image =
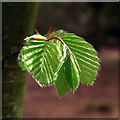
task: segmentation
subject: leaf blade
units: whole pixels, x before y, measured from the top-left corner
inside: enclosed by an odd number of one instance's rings
[[[61,38],[69,48],[71,51],[75,56],[80,67],[81,71],[79,74],[80,74],[80,81],[81,83],[85,83],[91,85],[92,87],[93,83],[93,82],[97,73],[98,68],[99,64],[98,60],[99,62],[99,60],[97,56],[97,53],[93,47],[93,46],[88,43],[82,38],[73,34],[74,33],[67,33],[64,32],[58,36],[61,37]]]
[[[22,53],[18,55],[21,57],[22,54],[22,58],[20,59],[19,60],[22,68],[24,67],[28,71],[39,84],[40,86],[44,86],[53,84],[54,83],[53,80],[54,72],[55,72],[58,65],[59,59],[58,61],[57,55],[58,53],[56,47],[52,42],[53,41],[49,41],[45,42],[47,41],[40,39],[40,40],[38,39],[34,39],[32,38],[28,41],[27,41],[22,50]],[[22,66],[22,63],[24,63],[24,66]]]
[[[70,88],[72,89],[73,93],[74,93],[79,84],[80,79],[79,72],[79,71],[76,64],[74,63],[76,62],[72,54],[70,57],[68,54],[67,59],[65,63],[65,68],[66,80]]]
[[[68,92],[70,91],[69,85],[68,84],[66,80],[65,72],[65,68],[64,61],[62,61],[59,65],[55,74],[55,78],[54,79],[56,88],[59,98],[60,98]]]

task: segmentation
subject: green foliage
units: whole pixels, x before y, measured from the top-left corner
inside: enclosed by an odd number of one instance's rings
[[[88,84],[92,86],[93,84],[94,77],[95,77],[97,72],[99,63],[98,64],[98,59],[97,54],[94,48],[82,38],[75,35],[71,33],[66,33],[64,34],[63,34],[60,36],[61,38],[67,45],[70,49],[73,54],[74,54],[79,65],[81,70],[81,73],[79,70],[80,74],[79,72],[80,76],[80,80],[79,82]]]
[[[19,64],[23,70],[27,71],[33,76],[40,86],[44,86],[52,84],[56,83],[55,84],[57,91],[60,98],[65,94],[71,90],[73,91],[73,94],[80,83],[84,83],[88,84],[92,86],[93,84],[94,79],[97,73],[99,62],[98,64],[98,59],[97,54],[93,47],[82,38],[77,36],[72,33],[66,33],[62,31],[57,31],[50,34],[51,38],[47,39],[47,37],[45,40],[40,38],[30,37],[30,38],[26,43],[19,54],[18,58]]]

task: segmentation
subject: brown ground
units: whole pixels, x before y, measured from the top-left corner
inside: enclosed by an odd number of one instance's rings
[[[79,87],[75,93],[76,94],[72,94],[72,92],[70,92],[64,96],[61,100],[57,97],[56,90],[53,86],[42,88],[29,76],[27,88],[27,92],[25,100],[24,110],[23,117],[26,118],[117,118],[118,116],[118,88],[118,66],[117,62],[118,56],[118,52],[117,48],[102,47],[100,51],[98,52],[101,60],[101,67],[94,86],[92,87],[85,85],[80,84]]]

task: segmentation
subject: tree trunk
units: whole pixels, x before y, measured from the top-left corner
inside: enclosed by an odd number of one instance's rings
[[[16,3],[10,2],[12,3],[7,2],[6,3],[2,3],[2,15],[3,13],[2,20],[3,21],[2,28],[3,31],[2,36],[3,39],[2,44],[3,58],[2,71],[2,78],[3,76],[2,85],[2,117],[5,118],[22,118],[22,114],[24,101],[25,92],[27,76],[27,72],[23,72],[19,66],[17,60],[18,52],[21,48],[22,47],[24,42],[24,38],[32,34],[34,30],[36,19],[38,7],[38,3]]]

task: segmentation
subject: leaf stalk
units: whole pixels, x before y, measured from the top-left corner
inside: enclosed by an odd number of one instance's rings
[[[61,38],[59,37],[55,37],[57,36],[50,38],[44,41],[49,41],[55,39],[59,40],[64,46],[65,44]],[[67,48],[70,54],[72,54],[72,53],[68,47],[67,45]]]

